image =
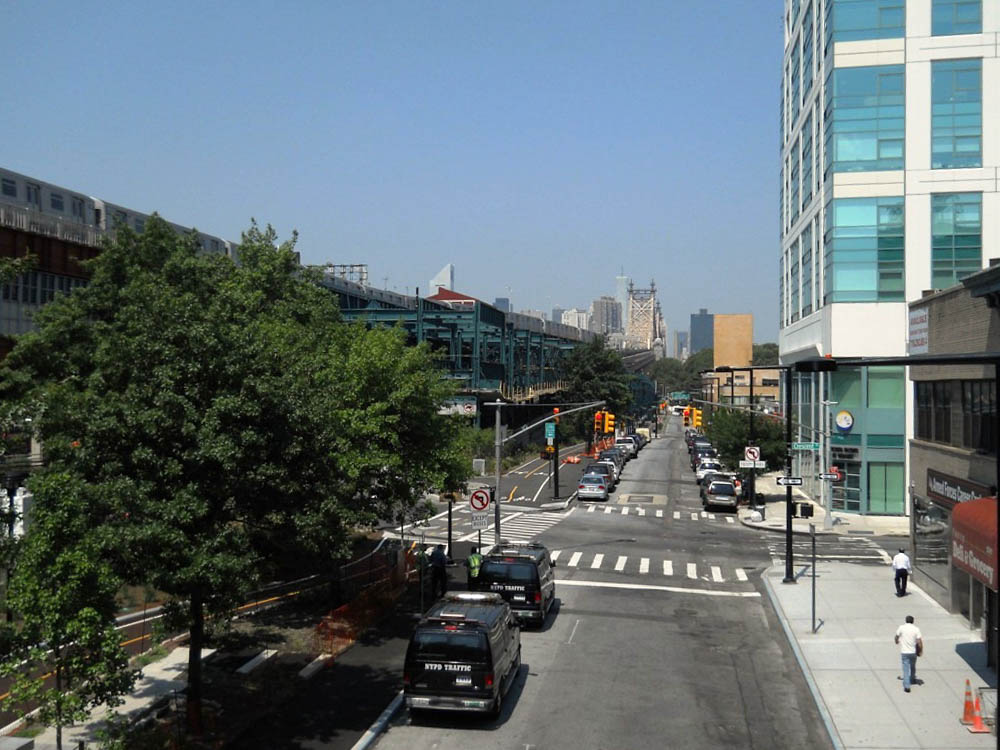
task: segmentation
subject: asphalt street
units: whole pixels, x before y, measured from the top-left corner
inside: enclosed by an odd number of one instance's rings
[[[731,513],[703,513],[677,424],[627,465],[620,485],[608,503],[573,503],[558,519],[533,535],[551,549],[556,560],[558,606],[541,630],[522,633],[523,666],[498,721],[468,716],[443,715],[412,722],[406,709],[399,712],[376,746],[383,750],[474,746],[478,748],[643,748],[654,747],[823,748],[832,747],[798,666],[761,586],[760,574],[771,561],[771,536],[741,526]]]

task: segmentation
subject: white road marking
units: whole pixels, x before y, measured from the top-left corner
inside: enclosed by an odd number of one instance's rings
[[[691,579],[697,579],[697,567],[695,563],[688,563],[686,567],[687,567],[687,577]]]
[[[604,509],[604,513],[607,514],[611,513],[613,511],[612,510],[611,506],[606,506]]]
[[[594,512],[596,508],[596,506],[594,505],[590,505],[588,508],[587,512],[590,513]]]
[[[566,644],[571,644],[575,635],[577,628],[580,623],[580,621],[578,618],[575,623],[570,636]]]
[[[617,572],[621,572],[624,568],[627,560],[627,556],[619,556],[616,563],[614,570]]]
[[[637,509],[637,515],[641,517],[645,516],[645,509],[641,507]]]
[[[649,570],[649,558],[642,557],[640,560],[639,574],[648,574]]]
[[[735,572],[737,579],[741,581],[748,581],[748,577],[745,571],[741,568],[737,568]]]
[[[241,674],[248,674],[267,660],[273,657],[278,652],[275,650],[265,649],[240,667],[236,671]]]
[[[560,579],[559,585],[584,587],[650,591],[660,591],[676,593],[685,593],[708,596],[713,596],[747,598],[758,598],[762,595],[758,592],[725,591],[710,589],[695,589],[671,586],[593,581],[573,579]]]
[[[621,514],[624,515],[628,515],[629,511],[629,507],[627,506],[623,506],[621,510]]]
[[[556,550],[550,551],[550,558],[552,561],[556,561],[560,555],[562,550]]]
[[[656,513],[656,517],[658,518],[662,518],[663,516],[663,511],[661,510],[657,510]]]
[[[680,518],[680,512],[678,511],[674,511],[673,513],[673,517],[675,520],[679,520]]]
[[[309,679],[325,665],[327,661],[333,658],[332,654],[320,654],[297,674],[301,679]]]
[[[577,551],[572,554],[568,562],[568,567],[576,567],[579,561],[582,556],[581,552]]]
[[[709,513],[708,515],[708,519],[711,520],[715,520],[716,518],[716,517],[714,513]]]
[[[736,522],[734,520],[731,516],[727,516],[726,519],[727,523],[728,523],[732,524]]]
[[[719,566],[711,566],[711,570],[713,581],[718,582],[723,582],[724,580],[722,576],[721,570]]]
[[[673,576],[673,566],[671,560],[663,560],[663,575],[668,576]]]
[[[597,553],[594,558],[591,565],[591,569],[599,569],[603,561],[604,555],[603,553]]]
[[[695,521],[699,520],[699,516],[696,512],[692,512],[691,515],[691,520]]]

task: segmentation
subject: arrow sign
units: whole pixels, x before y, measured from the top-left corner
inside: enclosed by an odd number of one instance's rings
[[[470,507],[473,513],[483,511],[487,509],[490,503],[490,492],[485,489],[477,489],[471,493],[470,500]]]
[[[820,480],[837,481],[841,478],[839,473],[821,473],[819,476]]]
[[[780,486],[800,486],[804,483],[802,477],[795,477],[781,476],[776,479],[777,484]]]

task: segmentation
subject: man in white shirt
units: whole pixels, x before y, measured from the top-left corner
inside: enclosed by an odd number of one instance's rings
[[[910,559],[903,548],[899,548],[899,552],[893,557],[892,566],[895,572],[895,585],[897,597],[905,596],[908,575],[912,572],[912,567]]]
[[[907,615],[904,624],[897,629],[894,640],[900,647],[902,666],[902,675],[904,691],[908,693],[911,691],[911,685],[916,681],[916,658],[923,652],[922,634],[914,623],[913,615]]]

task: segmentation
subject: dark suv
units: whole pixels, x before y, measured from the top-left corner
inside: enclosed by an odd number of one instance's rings
[[[522,623],[529,622],[541,625],[555,601],[554,563],[550,559],[548,548],[541,544],[533,542],[521,544],[506,543],[498,550],[484,556],[478,576],[474,582],[476,590],[496,593],[509,603],[515,615]]]
[[[500,713],[504,696],[515,680],[520,664],[520,630],[509,606],[499,595],[461,592],[447,595],[431,607],[412,634],[405,657],[403,679],[405,700],[411,711],[430,709],[487,712],[495,716]]]

